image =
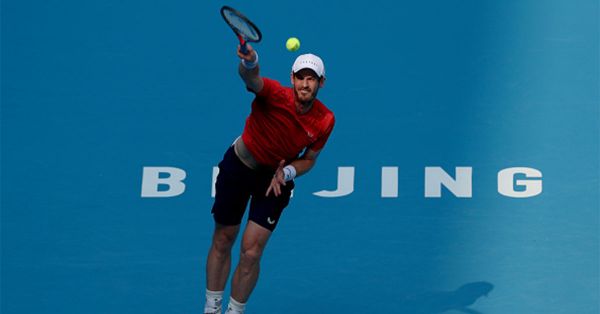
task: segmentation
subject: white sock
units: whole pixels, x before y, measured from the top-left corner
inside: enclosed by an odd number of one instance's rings
[[[212,291],[207,289],[206,292],[206,301],[204,311],[205,314],[221,314],[222,312],[222,302],[224,291]]]
[[[246,303],[241,303],[230,297],[230,299],[229,304],[227,309],[226,314],[243,314],[245,310]]]

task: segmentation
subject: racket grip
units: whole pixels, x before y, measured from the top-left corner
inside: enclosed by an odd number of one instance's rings
[[[242,42],[244,43],[241,43],[240,50],[244,55],[248,54],[248,50],[247,47],[246,42]]]
[[[240,43],[240,50],[244,55],[248,54],[247,43],[244,37],[239,34],[237,36]]]

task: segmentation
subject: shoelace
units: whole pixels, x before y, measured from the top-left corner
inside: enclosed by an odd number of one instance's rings
[[[214,307],[214,311],[210,312],[208,312],[205,308],[204,314],[221,314],[221,309],[217,307]]]
[[[204,310],[204,314],[220,314],[222,313],[221,306],[221,302],[216,299],[215,300],[215,306],[210,306],[206,305]]]

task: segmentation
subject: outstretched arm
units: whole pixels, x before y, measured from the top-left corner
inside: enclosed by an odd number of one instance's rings
[[[237,49],[237,54],[242,60],[239,66],[239,74],[249,90],[255,93],[257,93],[261,91],[263,87],[263,83],[262,79],[259,74],[258,57],[256,52],[249,43],[247,46],[248,54],[243,54],[240,49],[239,45]]]
[[[291,177],[297,177],[306,173],[313,167],[320,151],[314,151],[308,148],[301,158],[297,159],[289,164],[295,169],[295,174]],[[272,190],[275,196],[279,196],[281,193],[281,185],[286,185],[286,176],[289,176],[289,170],[284,168],[284,162],[286,161],[282,160],[279,165],[278,169],[277,169],[269,187],[267,190],[266,195],[268,196]]]

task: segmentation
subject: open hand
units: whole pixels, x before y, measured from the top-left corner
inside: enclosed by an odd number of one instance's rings
[[[284,173],[283,169],[285,162],[285,160],[281,160],[277,169],[266,192],[266,196],[270,196],[269,195],[272,190],[274,194],[277,198],[281,193],[281,185],[285,186],[286,185]]]

